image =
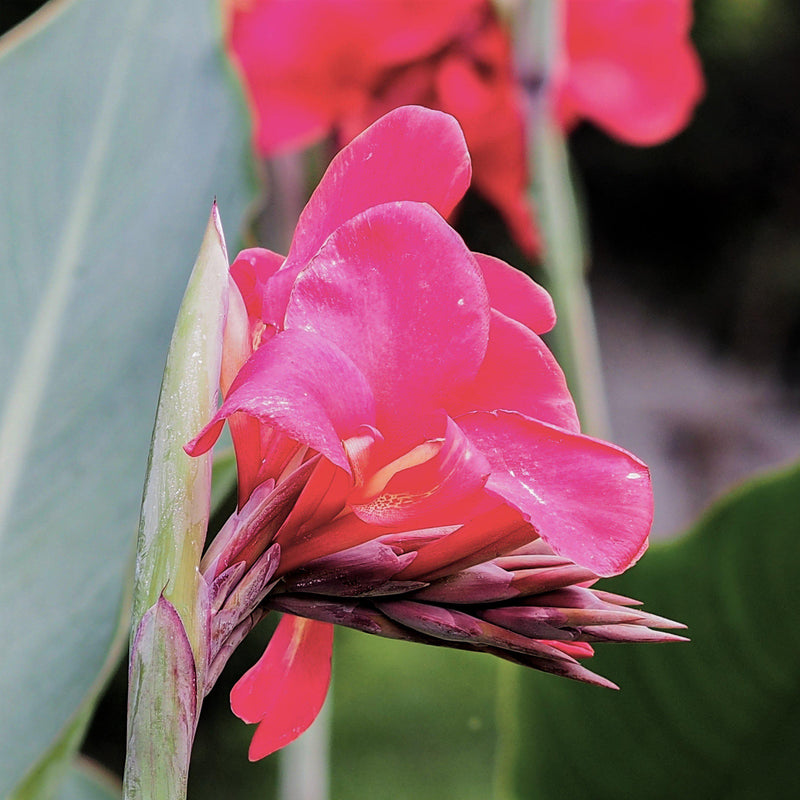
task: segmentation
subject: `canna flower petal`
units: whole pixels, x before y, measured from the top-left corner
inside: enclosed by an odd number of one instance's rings
[[[260,759],[291,742],[307,729],[316,717],[324,702],[330,681],[333,637],[333,627],[327,623],[286,615],[281,620],[262,657],[236,684],[231,691],[231,707],[235,714],[246,722],[259,724],[249,749],[249,757],[251,761]]]
[[[425,441],[400,458],[378,470],[347,500],[356,516],[368,523],[387,526],[423,524],[427,526],[448,525],[466,521],[482,499],[482,491],[491,470],[489,463],[449,417],[445,417],[443,434],[432,440]]]
[[[230,272],[244,300],[249,319],[253,324],[264,319],[264,310],[263,305],[265,288],[272,277],[283,265],[284,257],[265,248],[255,247],[241,251],[231,265]]]
[[[334,231],[350,219],[375,206],[396,201],[424,201],[443,215],[448,215],[466,191],[470,181],[471,163],[462,131],[453,117],[415,106],[395,109],[359,135],[333,159],[301,215],[287,258],[282,267],[265,285],[263,305],[263,320],[281,329],[290,293],[298,275]]]
[[[625,142],[638,145],[654,145],[669,139],[685,127],[704,90],[700,61],[689,37],[692,20],[692,0],[565,0],[565,26],[564,65],[553,96],[556,112],[564,128],[571,128],[581,117],[590,120]]]
[[[376,402],[376,428],[397,446],[421,443],[432,413],[441,407],[446,396],[475,378],[486,351],[489,326],[489,301],[479,268],[461,239],[433,209],[423,203],[401,202],[374,207],[341,225],[296,280],[286,314],[286,328],[300,328],[320,335],[346,353],[368,381]]]
[[[254,141],[258,150],[266,154],[307,145],[322,137],[343,116],[353,113],[368,102],[375,74],[424,57],[446,45],[463,25],[463,18],[480,12],[485,0],[386,0],[376,3],[365,3],[361,0],[341,0],[306,3],[295,0],[230,0],[226,5],[228,46],[241,70],[255,117]]]
[[[551,426],[512,412],[498,411],[494,413],[477,412],[460,417],[458,423],[493,465],[487,488],[521,511],[544,540],[558,553],[601,576],[618,574],[635,562],[646,545],[653,514],[652,492],[648,470],[645,465],[629,453],[608,443]]]
[[[255,352],[240,371],[221,407],[209,423],[185,449],[191,455],[199,455],[210,449],[220,434],[224,421],[233,415],[240,413],[266,424],[327,457],[332,463],[349,472],[350,466],[341,441],[356,433],[361,424],[373,424],[375,414],[373,397],[365,378],[349,358],[333,343],[309,331],[292,329],[276,335]],[[248,480],[240,471],[240,479]]]
[[[337,228],[351,218],[368,209],[388,202],[409,200],[428,203],[443,216],[448,215],[465,193],[471,179],[471,162],[462,130],[453,117],[416,106],[405,106],[391,111],[358,136],[334,158],[300,217],[287,260],[286,269],[306,263]],[[342,193],[342,185],[346,180],[347,191]]]
[[[556,324],[556,314],[552,299],[546,290],[529,278],[526,274],[495,257],[478,253],[473,254],[482,272],[489,296],[492,308],[530,328],[536,334],[548,333]]]
[[[579,432],[580,426],[575,406],[566,384],[564,374],[550,351],[537,335],[521,324],[493,310],[487,352],[476,378],[468,387],[456,393],[447,406],[449,413],[455,417],[472,410],[492,411],[498,409],[515,410],[533,418],[558,426],[575,433]]]
[[[415,560],[397,576],[407,580],[431,580],[455,573],[480,563],[485,562],[529,542],[537,537],[537,533],[517,509],[503,503],[493,503],[488,509],[479,511],[465,524],[430,542],[421,543]]]
[[[652,630],[677,625],[634,608],[635,602],[590,588],[600,576],[620,572],[643,552],[652,515],[652,495],[646,466],[620,448],[580,435],[577,416],[561,370],[537,334],[553,325],[552,302],[544,290],[497,259],[472,254],[439,213],[446,180],[406,182],[424,188],[418,199],[391,199],[369,186],[371,164],[388,165],[402,142],[396,122],[405,119],[418,147],[429,136],[451,136],[452,119],[436,112],[410,107],[369,130],[340,155],[297,231],[288,261],[261,249],[245,251],[234,264],[225,333],[221,407],[186,450],[194,456],[210,449],[227,419],[237,454],[239,505],[206,550],[199,568],[208,593],[209,681],[216,679],[234,648],[270,609],[287,613],[262,658],[233,689],[232,705],[241,718],[259,724],[250,753],[257,759],[288,742],[309,725],[322,704],[330,674],[331,622],[384,636],[489,653],[534,668],[603,686],[614,685],[580,665],[596,641],[674,641],[676,635]]]

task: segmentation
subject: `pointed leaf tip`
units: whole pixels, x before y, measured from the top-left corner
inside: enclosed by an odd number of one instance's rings
[[[212,208],[210,218],[210,223],[214,228],[216,232],[220,246],[224,255],[226,263],[229,261],[227,248],[219,209],[216,196],[215,196],[212,203]]]

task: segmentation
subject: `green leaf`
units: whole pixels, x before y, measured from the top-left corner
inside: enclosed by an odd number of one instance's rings
[[[77,0],[55,4],[2,40],[0,51],[0,323],[0,601],[5,648],[0,663],[0,695],[6,699],[0,721],[0,796],[6,796],[68,727],[103,666],[113,639],[130,565],[155,402],[172,326],[214,195],[232,230],[238,224],[250,195],[246,124],[241,101],[224,65],[208,0]]]
[[[800,565],[800,467],[752,482],[721,501],[682,539],[652,547],[641,563],[624,575],[599,585],[644,601],[648,610],[685,622],[692,641],[688,644],[599,646],[592,668],[620,685],[618,693],[532,675],[524,676],[521,715],[523,730],[517,772],[519,798],[639,798],[653,800],[680,797],[734,800],[793,796],[796,792],[796,763],[800,740],[796,722],[800,704],[800,628],[797,624],[797,576]]]
[[[115,634],[105,661],[83,701],[57,739],[12,793],[9,800],[35,800],[52,797],[60,785],[66,780],[76,786],[74,757],[83,740],[92,718],[98,700],[105,686],[113,675],[126,650],[130,623],[131,597],[126,594]]]
[[[496,735],[494,708],[497,668],[496,659],[486,655],[383,639],[347,629],[337,629],[334,661],[331,796],[339,800],[355,800],[366,797],[376,800],[436,800],[452,797],[462,800],[486,800],[492,796],[494,747]]]
[[[60,787],[55,800],[121,800],[121,787],[116,777],[107,772],[89,759],[79,758],[69,769],[67,777]]]

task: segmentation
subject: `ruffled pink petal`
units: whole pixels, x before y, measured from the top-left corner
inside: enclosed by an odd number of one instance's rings
[[[563,124],[569,126],[580,118],[587,118],[622,140],[632,144],[645,145],[657,144],[673,136],[686,126],[704,88],[700,62],[689,37],[692,18],[692,0],[570,0],[566,4],[566,62],[561,85],[557,87],[555,100],[557,113]]]
[[[490,464],[449,417],[444,419],[444,430],[438,438],[426,441],[376,473],[350,497],[349,504],[360,519],[373,524],[389,526],[400,525],[421,528],[462,523],[482,497],[481,491],[490,472]]]
[[[257,247],[244,250],[239,253],[230,268],[231,275],[240,291],[246,307],[251,323],[264,319],[263,307],[265,288],[269,280],[279,269],[284,261],[284,257],[266,249]]]
[[[450,213],[467,189],[471,174],[470,160],[463,134],[456,120],[446,114],[417,106],[404,106],[388,113],[359,135],[334,158],[301,215],[287,259],[286,269],[296,269],[306,263],[341,224],[371,207],[394,201],[410,200],[427,203],[444,216]]]
[[[445,398],[473,380],[485,355],[489,326],[489,301],[479,268],[461,239],[433,209],[423,203],[397,202],[372,208],[339,227],[296,281],[286,313],[286,327],[314,331],[337,346],[350,357],[371,386],[376,400],[376,428],[390,441],[419,444],[430,413],[442,406]]]
[[[353,363],[336,345],[309,331],[293,330],[277,334],[257,350],[240,371],[221,407],[206,427],[185,449],[191,455],[199,455],[211,448],[219,435],[225,419],[240,412],[276,429],[286,436],[320,452],[332,462],[349,473],[351,469],[341,441],[355,433],[361,424],[374,424],[374,408],[372,394],[364,377]]]
[[[535,334],[542,334],[551,330],[556,322],[556,313],[552,299],[546,290],[529,278],[526,274],[497,258],[479,253],[473,253],[483,274],[492,308],[530,328]]]
[[[259,724],[250,746],[249,757],[251,761],[263,758],[294,740],[311,725],[323,705],[330,681],[333,637],[333,626],[327,623],[285,615],[280,621],[262,657],[233,687],[230,698],[232,711],[246,722]]]
[[[641,554],[651,526],[653,511],[653,496],[647,467],[632,455],[613,445],[551,426],[515,413],[499,411],[494,413],[476,412],[459,418],[458,424],[487,457],[493,470],[486,487],[521,511],[555,552],[601,576],[608,576],[624,571]]]
[[[581,429],[577,413],[562,371],[551,352],[537,335],[521,324],[493,310],[487,352],[478,374],[472,384],[456,393],[446,407],[453,418],[472,410],[492,411],[498,409],[518,411],[528,416],[577,433]]]

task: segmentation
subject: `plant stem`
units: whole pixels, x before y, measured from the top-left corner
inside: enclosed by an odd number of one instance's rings
[[[167,359],[154,428],[141,513],[136,564],[130,649],[127,756],[123,791],[126,800],[182,800],[185,796],[191,747],[204,689],[208,635],[205,591],[198,570],[209,518],[212,455],[190,458],[182,448],[204,425],[216,408],[229,277],[227,255],[215,206],[178,315]]]
[[[326,800],[329,796],[329,748],[332,708],[333,683],[331,685],[327,699],[315,721],[303,735],[280,751],[278,798],[282,800]]]
[[[496,682],[495,717],[497,732],[497,743],[494,766],[492,799],[497,800],[512,800],[515,796],[513,788],[514,766],[518,755],[519,723],[520,667],[501,659],[497,665]]]
[[[538,204],[545,250],[543,265],[549,278],[548,284],[558,315],[558,322],[551,335],[553,349],[564,372],[578,410],[584,432],[607,439],[610,429],[599,348],[590,293],[586,278],[586,257],[581,228],[579,212],[569,170],[568,157],[564,136],[551,121],[540,115],[533,143]]]
[[[588,261],[579,206],[571,177],[565,137],[552,116],[552,85],[561,49],[563,4],[558,0],[532,0],[521,7],[515,30],[517,34],[516,49],[519,74],[526,88],[526,128],[532,188],[536,203],[544,246],[543,266],[558,315],[558,323],[550,336],[553,349],[564,371],[585,432],[597,437],[607,437],[610,429],[594,317],[586,276]]]

